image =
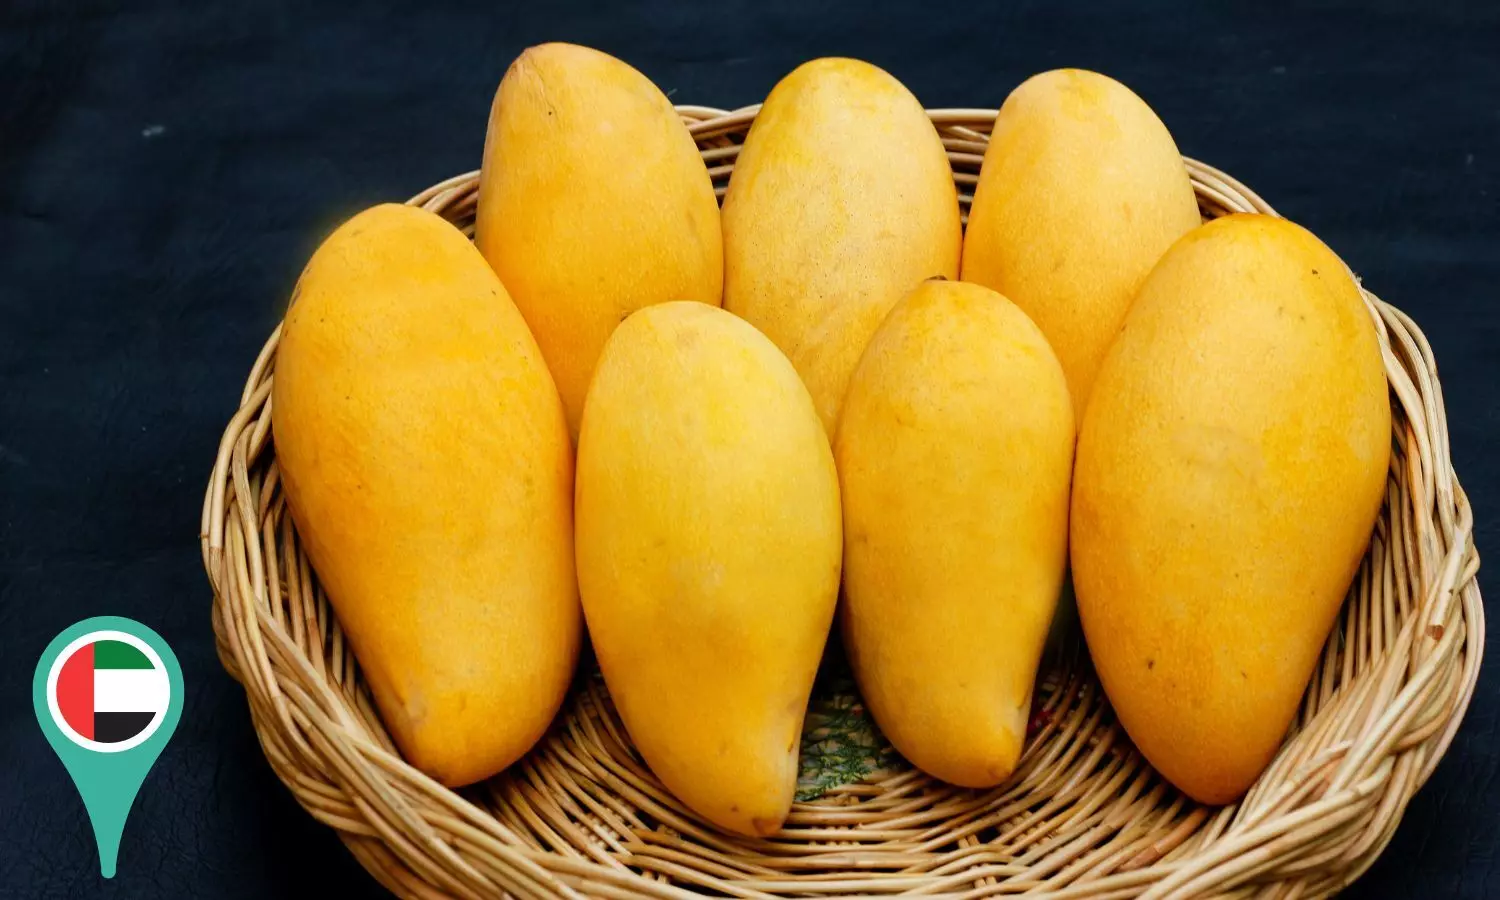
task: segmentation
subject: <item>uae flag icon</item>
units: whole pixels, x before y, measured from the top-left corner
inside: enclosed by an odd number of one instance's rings
[[[122,749],[144,737],[168,708],[171,690],[168,676],[155,653],[131,640],[121,640],[127,635],[115,633],[77,645],[61,660],[56,674],[53,715],[77,743],[88,742],[103,750]]]

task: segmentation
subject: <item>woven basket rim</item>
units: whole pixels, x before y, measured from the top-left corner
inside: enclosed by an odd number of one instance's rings
[[[219,446],[204,503],[199,542],[214,597],[212,620],[222,664],[243,684],[258,737],[275,773],[312,815],[335,829],[356,857],[386,888],[403,897],[565,896],[679,897],[705,890],[743,897],[952,892],[972,897],[1039,889],[1059,897],[1186,897],[1210,893],[1286,897],[1330,894],[1365,871],[1389,841],[1411,796],[1424,783],[1454,737],[1474,692],[1483,653],[1485,619],[1478,585],[1473,513],[1452,469],[1443,401],[1431,347],[1409,316],[1365,290],[1391,388],[1395,449],[1386,502],[1369,551],[1282,752],[1241,803],[1216,810],[1194,805],[1153,774],[1123,736],[1083,659],[1062,663],[1048,692],[1050,719],[1031,739],[1014,783],[988,792],[961,791],[907,770],[796,806],[784,833],[766,841],[730,837],[707,827],[661,788],[632,752],[598,680],[584,680],[539,748],[503,775],[463,793],[447,790],[402,761],[379,723],[347,646],[286,514],[270,439],[270,390],[279,324],[259,354]],[[720,193],[758,104],[734,110],[678,106]],[[966,207],[996,110],[931,109]],[[1278,213],[1249,188],[1211,166],[1184,158],[1202,209],[1210,217],[1236,211]],[[473,219],[477,170],[441,181],[407,201],[464,224]]]

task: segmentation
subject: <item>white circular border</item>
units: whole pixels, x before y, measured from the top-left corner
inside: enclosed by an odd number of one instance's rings
[[[88,750],[105,753],[116,753],[130,750],[149,739],[158,730],[173,702],[171,678],[160,656],[152,647],[136,636],[122,631],[105,629],[87,633],[71,641],[56,657],[50,667],[47,682],[47,703],[54,723],[71,742]],[[129,644],[144,653],[154,666],[167,678],[168,690],[167,707],[159,712],[141,732],[126,741],[115,743],[97,742],[82,736],[72,729],[63,716],[57,701],[56,688],[62,665],[77,650],[83,646],[101,640],[116,640]]]

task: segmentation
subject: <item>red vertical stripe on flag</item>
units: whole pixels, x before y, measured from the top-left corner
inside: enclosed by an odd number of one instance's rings
[[[59,674],[56,691],[58,707],[69,726],[80,736],[90,740],[94,739],[94,646],[89,644],[76,651],[65,661]]]

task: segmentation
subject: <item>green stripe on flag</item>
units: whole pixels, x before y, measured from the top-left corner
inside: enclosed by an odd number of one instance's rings
[[[138,649],[130,644],[121,641],[101,640],[94,643],[94,669],[149,669],[154,668],[149,659]]]

